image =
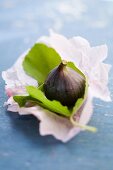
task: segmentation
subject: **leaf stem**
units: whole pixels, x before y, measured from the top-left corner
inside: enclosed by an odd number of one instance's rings
[[[74,127],[75,126],[81,128],[83,130],[87,130],[95,133],[96,131],[97,133],[97,128],[93,127],[94,126],[83,125],[77,122],[72,119],[71,120],[71,121]]]

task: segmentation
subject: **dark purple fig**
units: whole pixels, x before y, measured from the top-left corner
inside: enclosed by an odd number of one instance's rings
[[[74,70],[67,66],[67,62],[63,61],[62,62],[58,67],[57,67],[52,70],[49,74],[46,80],[45,79],[44,88],[45,95],[48,99],[53,100],[57,100],[61,102],[63,104],[61,105],[67,106],[69,107],[74,105],[78,98],[79,98],[83,97],[85,89],[85,80],[83,76]]]

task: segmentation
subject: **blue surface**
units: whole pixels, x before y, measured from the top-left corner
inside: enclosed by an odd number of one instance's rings
[[[89,124],[96,126],[99,130],[98,133],[94,134],[87,132],[82,132],[75,138],[66,144],[64,144],[56,140],[52,136],[41,137],[38,132],[38,122],[33,116],[19,116],[18,114],[7,112],[3,105],[3,104],[6,99],[4,92],[4,83],[1,77],[0,80],[0,170],[42,170],[46,169],[51,170],[103,170],[113,170],[113,103],[108,103],[95,99],[94,102],[94,114]],[[76,35],[80,35],[88,39],[91,43],[91,45],[97,45],[107,43],[109,50],[109,57],[105,62],[113,64],[113,52],[112,48],[113,36],[113,1],[108,1],[102,0],[98,1],[84,0],[72,0],[68,1],[64,0],[56,0],[52,1],[48,0],[44,1],[40,0],[0,0],[0,71],[5,70],[11,66],[16,60],[18,56],[32,45],[36,41],[39,36],[48,34],[48,29],[52,28],[56,31],[65,35],[68,37]],[[109,84],[112,97],[113,99],[113,68],[110,73]]]

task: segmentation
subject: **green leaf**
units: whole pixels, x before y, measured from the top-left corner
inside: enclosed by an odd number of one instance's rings
[[[59,55],[54,49],[47,46],[43,44],[39,43],[38,43],[34,45],[25,57],[24,61],[23,62],[23,67],[26,73],[30,75],[30,76],[34,78],[38,81],[39,85],[43,83],[45,80],[48,74],[51,70],[57,66],[58,66],[61,61],[61,57]]]
[[[40,91],[44,88],[42,86],[38,88],[31,86],[27,86],[26,89],[29,94],[29,96],[15,96],[13,97],[14,101],[18,103],[20,107],[24,107],[27,102],[30,101],[32,103],[42,106],[44,108],[59,114],[66,117],[70,117],[71,113],[71,112],[68,108],[67,106],[63,106],[59,101],[54,100],[52,101],[47,99],[42,91]]]
[[[40,43],[38,43],[34,45],[29,52],[25,57],[23,63],[23,67],[26,73],[32,77],[36,79],[41,86],[37,88],[32,86],[30,86],[26,87],[27,91],[29,94],[29,96],[15,96],[13,97],[16,103],[17,102],[18,103],[20,107],[22,107],[26,105],[26,102],[31,101],[29,102],[34,102],[34,104],[37,104],[43,107],[44,108],[59,114],[66,117],[69,117],[74,127],[75,126],[79,127],[82,129],[89,130],[94,132],[97,130],[93,127],[91,127],[84,125],[82,125],[77,122],[73,119],[73,115],[77,113],[77,112],[84,103],[87,98],[88,90],[88,80],[81,70],[74,65],[74,63],[70,62],[67,63],[67,66],[73,69],[83,76],[85,79],[86,80],[85,91],[83,98],[79,98],[73,107],[69,109],[67,106],[63,106],[59,101],[55,101],[55,100],[52,101],[46,98],[43,92],[43,84],[46,78],[50,71],[61,63],[61,58],[57,52],[52,48]]]
[[[18,103],[20,107],[21,107],[25,106],[26,102],[26,101],[31,100],[31,97],[29,96],[13,96],[14,101]]]
[[[44,44],[38,43],[34,45],[26,56],[23,62],[23,67],[27,74],[28,74],[37,80],[39,84],[45,83],[44,82],[45,80],[50,71],[57,66],[58,66],[61,61],[61,59],[59,55],[54,49],[47,46]],[[38,89],[34,87],[27,87],[27,90],[30,96],[31,98],[32,96],[32,100],[37,100],[38,103],[43,107],[48,109],[52,111],[69,117],[70,115],[70,120],[74,119],[73,118],[73,114],[77,113],[77,112],[84,102],[86,100],[87,96],[88,83],[87,78],[82,72],[81,70],[74,65],[74,63],[68,61],[67,66],[73,69],[83,76],[85,76],[84,77],[86,81],[85,92],[83,98],[79,98],[75,104],[75,106],[69,110],[68,107],[64,106],[58,101],[53,100],[55,101],[48,100],[45,96],[43,92],[43,85],[38,88]],[[25,101],[29,99],[20,96],[20,97],[14,99],[19,101],[16,102],[19,102],[20,106],[25,104]],[[22,101],[19,100],[22,99]]]
[[[59,114],[63,116],[70,117],[71,113],[67,106],[63,106],[59,101],[54,100],[52,101],[47,99],[42,91],[38,88],[31,86],[27,86],[26,89],[30,96],[40,102],[39,104],[38,102],[38,104],[47,109],[54,112]]]

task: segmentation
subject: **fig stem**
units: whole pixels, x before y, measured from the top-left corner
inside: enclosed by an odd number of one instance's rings
[[[66,60],[62,60],[62,62],[60,62],[64,65],[67,65],[68,62]]]
[[[64,69],[66,66],[68,62],[64,60],[63,59],[58,67],[59,72],[60,71]]]

